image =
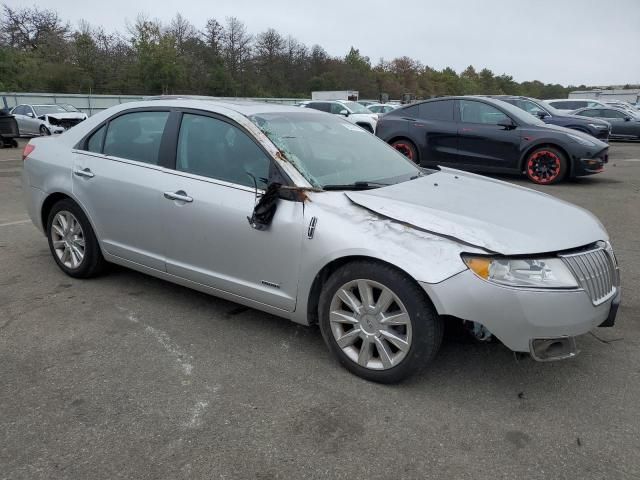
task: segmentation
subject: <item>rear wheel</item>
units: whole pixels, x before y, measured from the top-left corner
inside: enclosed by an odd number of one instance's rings
[[[528,178],[536,184],[545,185],[556,183],[560,181],[565,177],[567,170],[567,161],[564,155],[559,151],[551,147],[543,147],[532,152],[525,161],[525,172]]]
[[[76,203],[69,199],[65,199],[56,203],[52,208],[49,214],[47,224],[47,234],[50,250],[58,266],[69,276],[80,278],[89,278],[97,275],[102,271],[105,262],[100,250],[99,244],[91,226],[86,216]]]
[[[320,327],[326,343],[342,364],[352,373],[369,380],[384,383],[398,382],[420,371],[436,354],[441,344],[443,333],[443,323],[424,293],[409,277],[390,266],[368,261],[360,261],[347,264],[335,272],[324,286],[320,300]]]
[[[400,139],[402,140],[397,140],[391,143],[392,148],[393,147],[405,156],[414,162],[414,163],[419,164],[417,150],[414,144],[410,140]]]

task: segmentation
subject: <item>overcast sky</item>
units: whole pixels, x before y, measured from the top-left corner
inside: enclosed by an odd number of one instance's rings
[[[521,81],[537,79],[549,83],[598,85],[640,83],[640,0],[403,0],[399,1],[329,0],[185,0],[170,2],[159,0],[114,0],[102,1],[59,0],[33,3],[39,7],[54,9],[75,27],[82,18],[105,29],[124,31],[127,21],[131,22],[139,12],[167,23],[178,11],[197,27],[202,28],[207,18],[214,17],[223,24],[226,17],[235,16],[245,23],[250,33],[256,34],[272,26],[283,34],[290,34],[307,45],[320,44],[333,56],[344,56],[352,45],[376,64],[381,56],[387,59],[407,55],[437,69],[449,66],[460,72],[470,64],[479,69],[486,67],[498,74],[506,73]],[[0,0],[12,7],[28,6],[28,0]]]

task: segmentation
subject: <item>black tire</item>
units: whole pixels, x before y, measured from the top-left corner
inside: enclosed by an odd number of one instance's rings
[[[51,133],[49,129],[44,125],[41,125],[39,129],[40,135],[42,136],[46,136],[51,135]]]
[[[63,199],[54,204],[47,218],[46,231],[49,247],[54,259],[63,272],[72,277],[79,278],[89,278],[94,277],[100,274],[104,268],[105,261],[101,252],[99,244],[90,223],[81,208],[72,199]],[[57,214],[64,211],[69,212],[76,218],[82,229],[84,240],[84,256],[82,260],[76,268],[71,268],[63,263],[56,252],[53,241],[52,225]]]
[[[424,291],[410,278],[405,274],[391,266],[376,262],[363,260],[346,264],[334,272],[323,287],[319,303],[319,324],[323,337],[329,348],[343,366],[351,372],[367,380],[382,383],[397,383],[421,371],[435,356],[442,342],[444,328],[443,321],[437,313]],[[334,296],[346,283],[362,279],[376,282],[391,290],[399,299],[406,309],[411,325],[411,340],[407,353],[396,365],[386,369],[372,369],[360,365],[346,354],[338,344],[331,327],[330,316],[330,309]]]
[[[568,163],[564,154],[555,148],[545,146],[535,150],[528,155],[524,162],[524,172],[528,179],[534,183],[541,185],[549,185],[557,183],[564,179],[568,170]]]
[[[416,146],[410,140],[406,139],[400,139],[395,141],[389,144],[405,156],[418,165],[420,165],[420,162]]]

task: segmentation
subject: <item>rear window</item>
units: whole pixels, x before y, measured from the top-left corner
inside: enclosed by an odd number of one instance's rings
[[[122,115],[109,122],[104,144],[104,154],[156,165],[158,164],[160,144],[169,112],[154,112],[135,112]]]
[[[454,101],[450,100],[443,100],[441,101],[432,101],[419,104],[419,117],[425,120],[448,121],[454,121]]]

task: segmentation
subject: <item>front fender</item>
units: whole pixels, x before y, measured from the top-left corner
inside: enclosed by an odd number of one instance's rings
[[[459,244],[449,239],[417,230],[393,220],[382,217],[354,204],[341,192],[313,193],[305,207],[305,221],[310,221],[312,217],[316,217],[316,226],[312,238],[304,238],[302,252],[303,261],[301,267],[296,310],[293,319],[300,323],[306,323],[307,306],[314,280],[324,267],[337,260],[346,258],[363,257],[389,264],[405,272],[417,282],[428,283],[438,283],[467,269],[460,256],[461,252],[487,253],[483,250]]]

